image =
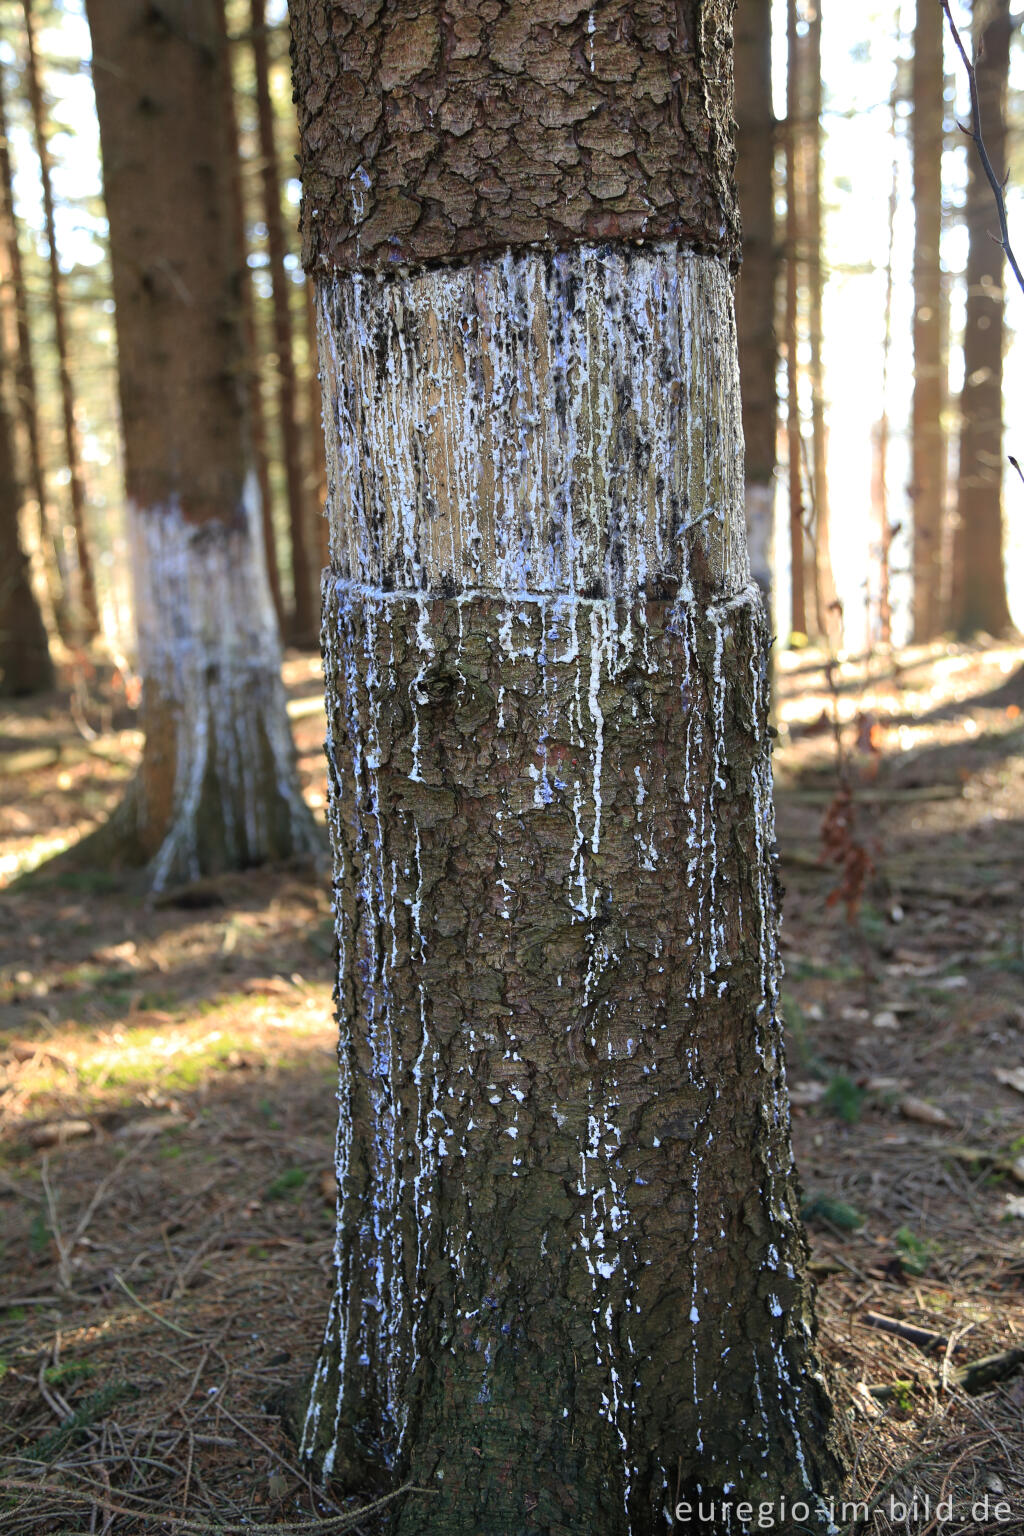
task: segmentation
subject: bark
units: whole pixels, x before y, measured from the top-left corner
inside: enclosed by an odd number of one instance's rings
[[[222,73],[228,140],[228,153],[232,169],[230,185],[232,213],[235,225],[235,238],[241,257],[239,272],[239,297],[245,354],[246,397],[249,415],[253,457],[260,497],[262,534],[267,575],[276,617],[279,624],[284,614],[277,555],[261,386],[259,355],[251,277],[248,264],[248,247],[241,160],[235,103],[230,41],[224,0],[216,0],[218,35],[223,52],[224,68]]]
[[[964,340],[964,383],[961,398],[961,432],[954,562],[953,625],[964,636],[980,630],[999,636],[1012,628],[1007,601],[1003,555],[1002,483],[1003,478],[1002,385],[1004,292],[1003,287],[1004,262],[991,190],[976,155],[969,158],[966,218],[968,231],[967,300]],[[976,8],[975,41],[982,134],[995,172],[1002,181],[1006,173],[1006,104],[1011,26],[1009,0],[994,0],[986,9]]]
[[[31,0],[23,0],[27,48],[27,82],[39,162],[50,275],[50,289],[61,398],[65,453],[69,477],[70,510],[75,544],[78,581],[79,622],[83,639],[91,640],[100,633],[100,618],[85,517],[86,496],[81,464],[70,363],[63,281],[56,238],[50,155],[44,106],[36,54]]]
[[[13,169],[10,151],[4,80],[0,69],[0,219],[5,256],[6,275],[9,279],[15,314],[17,345],[14,375],[18,417],[21,421],[26,449],[28,485],[36,501],[39,543],[48,588],[52,596],[55,623],[67,622],[63,610],[65,594],[60,546],[51,523],[40,441],[38,400],[27,294],[13,192]]]
[[[23,546],[20,528],[21,493],[16,471],[11,422],[7,404],[6,358],[0,353],[0,518],[0,696],[11,697],[43,691],[53,686],[54,676],[45,626],[30,581],[28,559]]]
[[[292,638],[305,646],[315,642],[316,624],[313,606],[314,586],[309,549],[309,505],[303,482],[301,444],[297,414],[292,322],[289,296],[290,280],[285,263],[287,249],[281,206],[281,189],[269,78],[265,0],[251,0],[252,43],[256,80],[256,95],[262,166],[263,203],[271,274],[278,395],[278,406],[289,515],[293,587]]]
[[[946,475],[946,446],[943,419],[946,392],[943,335],[944,298],[940,260],[942,201],[943,93],[944,78],[943,55],[944,20],[940,6],[918,0],[913,45],[913,111],[911,120],[915,222],[914,269],[914,380],[912,414],[911,498],[913,523],[913,640],[919,644],[936,638],[946,625],[947,585],[943,566]]]
[[[812,414],[811,475],[813,526],[813,584],[817,633],[834,646],[839,640],[841,631],[830,547],[830,521],[827,458],[827,437],[822,350],[823,342],[823,239],[821,177],[822,135],[821,18],[822,0],[814,0],[808,11],[807,64],[805,73],[806,105],[803,115],[807,168],[804,248],[807,263],[809,364]]]
[[[736,10],[736,45],[737,189],[743,229],[743,268],[737,287],[737,323],[746,463],[746,524],[751,572],[767,598],[772,588],[777,412],[775,313],[774,120],[771,89],[771,0],[750,0]]]
[[[709,251],[684,240],[565,240],[566,220],[592,216],[585,174],[580,209],[545,203],[541,248],[522,240],[495,256],[485,227],[467,261],[386,273],[387,227],[369,271],[360,272],[345,187],[323,188],[323,122],[306,116],[303,148],[322,210],[315,236],[331,526],[324,622],[340,1034],[338,1283],[306,1416],[303,1454],[344,1486],[413,1480],[433,1495],[406,1497],[395,1518],[400,1536],[590,1531],[602,1536],[697,1526],[673,1512],[688,1497],[817,1498],[838,1478],[827,1394],[818,1371],[792,1175],[778,1020],[773,841],[765,682],[768,630],[745,554],[742,446],[730,262],[735,249],[731,214]],[[478,183],[507,187],[534,155],[557,182],[569,151],[587,149],[588,121],[550,141],[544,119],[597,92],[612,121],[644,77],[647,13],[634,7],[593,19],[585,12],[503,12],[508,30],[477,48],[473,91],[516,112],[515,74],[541,70],[540,28],[555,82],[533,97],[535,126],[494,149]],[[728,5],[690,0],[677,11],[662,64],[683,74],[694,174],[673,186],[678,227],[730,189],[717,178],[729,159]],[[293,7],[298,98],[332,88],[337,51],[320,4]],[[441,125],[465,96],[452,56],[492,25],[484,5],[474,31],[458,12],[446,66],[427,61],[411,80]],[[366,74],[333,98],[332,130],[343,147]],[[668,92],[645,117],[646,142],[665,142],[681,99]],[[422,122],[398,88],[383,107],[398,122]],[[437,164],[458,154],[459,133],[441,127]],[[351,45],[350,15],[335,11],[343,48]],[[415,258],[418,225],[397,231]]]
[[[313,849],[313,828],[299,790],[280,674],[279,644],[264,563],[259,498],[246,417],[239,288],[242,259],[232,207],[230,143],[222,71],[226,63],[213,0],[167,0],[158,10],[142,0],[89,0],[90,21],[117,315],[127,494],[134,558],[145,749],[140,773],[116,827],[149,865],[154,886]]]
[[[785,329],[787,415],[787,468],[791,606],[791,630],[797,634],[807,635],[805,524],[803,492],[803,450],[799,398],[798,329],[798,263],[799,195],[798,172],[798,128],[801,93],[801,53],[798,45],[796,0],[787,0],[787,117],[785,139],[786,194],[786,250]]]

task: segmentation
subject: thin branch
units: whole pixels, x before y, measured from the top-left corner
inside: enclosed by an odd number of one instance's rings
[[[1020,288],[1024,293],[1024,278],[1010,243],[1003,187],[992,165],[982,136],[980,106],[975,65],[968,56],[950,10],[949,0],[940,0],[956,46],[966,69],[969,82],[971,105],[971,127],[967,128],[960,124],[961,130],[973,140],[995,200],[1000,229],[1000,244]]]

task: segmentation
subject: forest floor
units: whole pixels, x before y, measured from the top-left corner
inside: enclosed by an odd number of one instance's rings
[[[334,1082],[331,922],[324,880],[303,869],[260,871],[204,885],[147,906],[104,872],[48,875],[43,861],[90,829],[118,799],[141,745],[124,699],[99,676],[79,685],[72,724],[67,693],[5,710],[0,723],[0,1523],[11,1533],[239,1531],[273,1523],[279,1533],[334,1516],[322,1529],[376,1531],[381,1523],[308,1486],[282,1423],[282,1405],[312,1367],[332,1284]],[[1024,1344],[1024,686],[1019,646],[931,647],[826,667],[813,651],[783,653],[779,669],[778,814],[785,898],[784,987],[796,1148],[818,1289],[822,1341],[855,1457],[854,1496],[879,1501],[871,1532],[1024,1532],[1024,1372],[970,1392],[960,1366]],[[285,670],[306,792],[321,818],[324,796],[319,662],[293,654]],[[953,1521],[934,1519],[938,1497],[953,1499]]]

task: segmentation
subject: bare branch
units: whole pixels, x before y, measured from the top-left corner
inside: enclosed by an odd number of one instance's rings
[[[1000,229],[1000,244],[1020,288],[1024,293],[1024,278],[1010,243],[1003,185],[994,170],[982,136],[980,105],[975,64],[968,56],[950,10],[949,0],[940,0],[956,46],[966,69],[969,83],[971,104],[971,124],[969,128],[961,126],[963,132],[973,140],[995,200]]]

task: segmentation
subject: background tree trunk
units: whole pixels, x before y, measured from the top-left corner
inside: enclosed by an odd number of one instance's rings
[[[805,181],[806,208],[803,246],[808,276],[808,329],[812,415],[811,474],[813,525],[813,579],[817,633],[835,647],[841,638],[841,619],[835,607],[836,593],[830,546],[830,521],[823,363],[823,235],[821,181],[822,136],[821,131],[822,94],[821,51],[822,0],[812,0],[808,9],[807,64],[802,78],[806,89],[806,105],[801,113],[807,170]]]
[[[787,414],[787,474],[790,550],[791,632],[806,635],[808,628],[806,596],[805,515],[803,492],[803,449],[799,397],[799,369],[798,350],[799,328],[799,148],[802,62],[797,31],[797,0],[787,0],[787,117],[785,135],[786,195],[785,335]]]
[[[913,110],[911,119],[914,207],[915,211],[912,440],[911,495],[913,522],[913,639],[917,644],[936,638],[945,627],[947,598],[943,556],[946,476],[946,443],[942,417],[945,403],[945,361],[943,353],[943,292],[940,256],[942,205],[943,92],[944,82],[943,51],[944,18],[940,6],[918,0],[913,43]]]
[[[280,625],[284,615],[274,524],[270,477],[262,397],[261,376],[251,277],[248,262],[248,246],[230,41],[224,0],[216,0],[218,30],[225,61],[223,77],[228,138],[228,156],[231,167],[231,198],[236,240],[241,259],[239,270],[239,297],[245,353],[246,398],[248,407],[253,460],[255,465],[261,505],[261,522],[267,575],[277,620]]]
[[[21,420],[27,457],[28,483],[36,502],[39,548],[52,605],[55,626],[59,628],[66,625],[63,553],[52,527],[40,441],[37,391],[27,294],[13,193],[13,173],[8,132],[8,119],[3,72],[0,68],[0,227],[15,319],[16,345],[14,376],[18,415]]]
[[[966,277],[967,293],[956,532],[954,542],[953,623],[958,632],[965,635],[981,630],[999,636],[1011,628],[1004,573],[1002,502],[1003,460],[1002,427],[1003,285],[1004,257],[997,239],[997,220],[990,187],[976,155],[969,155],[966,219],[969,239]],[[993,0],[984,7],[976,0],[974,34],[982,131],[992,165],[1000,181],[1005,177],[1006,105],[1011,25],[1009,0]]]
[[[65,453],[69,477],[70,506],[78,576],[78,623],[83,640],[92,640],[100,633],[100,620],[90,548],[85,523],[86,494],[82,476],[73,388],[71,379],[62,276],[57,245],[50,156],[46,120],[35,46],[32,0],[23,0],[27,47],[26,74],[40,171],[51,284],[51,299],[63,416]]]
[[[46,631],[30,582],[28,561],[22,542],[19,523],[21,496],[16,469],[10,417],[7,404],[8,388],[6,357],[0,350],[0,696],[10,697],[43,691],[53,686],[54,678]]]
[[[730,174],[731,46],[728,0],[685,0],[672,17],[620,3],[547,26],[524,6],[486,20],[471,7],[436,0],[412,22],[357,18],[327,45],[318,4],[293,6],[294,56],[303,145],[305,260],[318,280],[333,541],[324,619],[341,1024],[338,1284],[307,1416],[304,1453],[344,1483],[410,1476],[436,1496],[406,1499],[395,1519],[400,1536],[587,1530],[605,1536],[658,1529],[678,1498],[818,1496],[837,1476],[825,1389],[814,1365],[803,1245],[795,1216],[777,1016],[772,812],[765,707],[766,623],[745,555],[740,411],[730,270],[738,246]]]
[[[292,639],[307,647],[316,641],[317,626],[313,603],[314,585],[309,550],[310,506],[303,483],[302,448],[298,425],[292,323],[289,294],[290,280],[285,261],[287,250],[281,206],[281,186],[270,92],[265,0],[251,0],[252,43],[256,80],[256,94],[262,167],[263,200],[272,287],[275,349],[277,358],[278,406],[287,493],[292,560],[293,607],[289,625]]]
[[[745,496],[748,550],[752,574],[768,600],[771,593],[774,532],[777,409],[775,313],[774,120],[771,85],[771,0],[748,0],[737,8],[735,49],[737,137],[737,190],[743,230],[743,266],[737,286],[737,320],[746,466]]]
[[[230,135],[222,70],[228,67],[213,0],[165,0],[158,10],[142,0],[88,0],[117,316],[127,489],[134,557],[145,748],[141,770],[126,810],[130,834],[158,886],[314,848],[314,831],[299,789],[280,673],[279,644],[264,562],[258,491],[247,430],[239,296],[242,259],[231,192]]]

